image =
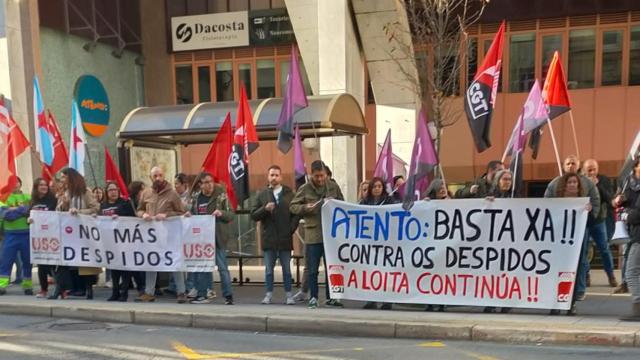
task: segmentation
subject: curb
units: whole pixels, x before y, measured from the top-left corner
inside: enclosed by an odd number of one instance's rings
[[[23,315],[58,318],[66,318],[105,322],[226,330],[277,333],[287,333],[317,335],[425,339],[480,341],[526,344],[550,344],[640,347],[640,331],[629,329],[595,327],[587,328],[569,327],[563,328],[531,328],[526,325],[521,326],[509,325],[462,324],[443,321],[423,322],[405,322],[327,318],[323,319],[294,316],[208,314],[141,310],[110,309],[82,306],[56,306],[1,304],[0,314]]]

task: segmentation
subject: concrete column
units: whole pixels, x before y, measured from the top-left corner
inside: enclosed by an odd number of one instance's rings
[[[9,72],[11,87],[11,97],[12,113],[17,123],[32,143],[34,138],[32,99],[33,95],[33,78],[36,72],[40,67],[40,50],[38,0],[6,0],[5,7],[6,34],[9,59]],[[27,192],[31,189],[32,179],[40,173],[40,165],[33,153],[24,153],[18,158],[17,165],[18,174],[23,179],[23,190]]]
[[[352,10],[348,0],[287,0],[286,4],[310,81],[315,94],[322,95],[349,93],[355,97],[362,109],[364,109],[364,61],[358,40],[357,30],[353,21]],[[357,169],[357,142],[355,137],[340,136],[332,138],[322,138],[320,142],[320,157],[331,168],[334,178],[341,187],[346,198],[351,201],[355,201],[357,197],[358,176],[362,169]]]

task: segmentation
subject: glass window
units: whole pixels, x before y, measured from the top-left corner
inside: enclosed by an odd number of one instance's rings
[[[216,64],[216,101],[233,101],[234,99],[233,79],[232,64],[231,62],[221,62]]]
[[[198,69],[198,82],[199,102],[211,102],[211,94],[210,81],[211,83],[210,74],[210,70],[209,66],[199,66]]]
[[[477,39],[473,38],[468,42],[467,55],[467,82],[466,86],[468,86],[473,80],[477,71],[478,63],[477,61],[478,57],[478,44]]]
[[[535,34],[530,33],[528,34],[519,34],[511,36],[510,40],[509,73],[509,88],[511,92],[524,92],[530,90],[535,80]]]
[[[257,86],[258,98],[261,99],[275,97],[275,69],[274,60],[257,60],[256,64],[257,66]]]
[[[629,76],[629,85],[640,85],[640,26],[636,26],[631,28],[630,39],[630,53]]]
[[[561,53],[562,49],[562,35],[558,34],[552,35],[546,35],[542,36],[542,57],[541,61],[542,65],[542,82],[545,81],[549,66],[552,59],[555,51]]]
[[[603,86],[610,85],[621,85],[622,81],[622,47],[623,35],[622,30],[603,31],[602,48],[602,71],[601,75],[602,77],[601,82]]]
[[[456,48],[449,46],[442,46],[440,56],[435,65],[435,71],[444,75],[440,79],[437,75],[434,79],[436,86],[442,90],[446,96],[458,95],[459,91],[460,73],[459,75],[460,68],[457,60],[459,55]]]
[[[192,64],[185,64],[183,65],[176,65],[175,73],[176,89],[176,104],[190,104],[194,103],[193,90]]]
[[[428,89],[428,83],[427,74],[430,73],[426,70],[428,69],[427,54],[425,50],[420,50],[415,52],[416,64],[420,85],[424,89]]]
[[[243,63],[238,65],[238,74],[241,85],[244,85],[248,99],[252,99],[251,82],[251,64],[247,63]]]
[[[594,86],[595,58],[595,30],[590,29],[584,30],[575,30],[571,31],[569,36],[568,79],[568,85],[570,89],[575,88],[589,88]]]

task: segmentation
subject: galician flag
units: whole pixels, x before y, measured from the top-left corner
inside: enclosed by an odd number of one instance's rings
[[[40,160],[44,165],[51,166],[54,159],[54,135],[49,131],[48,120],[45,114],[41,92],[37,75],[34,78],[34,86],[33,107],[34,113],[36,149],[39,152]]]
[[[74,169],[84,176],[85,174],[84,168],[85,150],[86,138],[82,124],[78,106],[75,100],[72,103],[72,116],[71,133],[69,145],[70,146],[69,157],[69,167]]]

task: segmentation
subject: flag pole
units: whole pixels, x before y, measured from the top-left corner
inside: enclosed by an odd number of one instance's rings
[[[559,153],[557,144],[554,132],[549,117],[547,117],[546,120],[548,125],[550,129],[550,134],[551,136],[554,149],[558,167],[559,175],[562,176],[562,168]],[[574,135],[575,137],[575,133],[574,131]]]
[[[94,187],[97,187],[98,185],[97,180],[91,159],[91,155],[87,157],[88,160],[90,169],[94,183]],[[84,144],[85,148],[85,150],[90,150],[90,147],[87,145],[89,144]]]
[[[575,127],[575,125],[573,117],[572,110],[569,110],[570,119],[572,128],[574,143],[576,152],[576,156],[580,159],[580,155],[578,146],[577,135]]]
[[[508,154],[509,150],[513,145],[512,141],[516,132],[516,128],[517,130],[519,128],[519,124],[520,118],[519,118],[514,128],[510,137],[507,145],[504,151],[503,155],[501,159],[501,162],[504,163]]]
[[[515,186],[517,179],[518,159],[520,157],[516,152],[514,171],[512,175],[513,179],[512,180],[512,185],[511,198],[514,198],[515,194]],[[522,153],[522,151],[519,152]]]

